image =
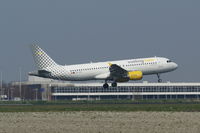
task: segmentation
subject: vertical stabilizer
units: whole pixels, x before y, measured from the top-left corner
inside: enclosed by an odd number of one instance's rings
[[[57,65],[43,50],[37,45],[33,44],[31,48],[32,48],[32,51],[33,57],[37,66],[39,70],[41,70],[45,68]]]

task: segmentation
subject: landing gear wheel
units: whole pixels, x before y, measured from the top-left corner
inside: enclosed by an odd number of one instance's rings
[[[109,87],[108,83],[105,83],[103,86],[104,89],[107,89]]]
[[[117,83],[115,82],[114,82],[110,85],[113,87],[117,87]]]

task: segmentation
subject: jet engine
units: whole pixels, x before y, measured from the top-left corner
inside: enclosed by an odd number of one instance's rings
[[[143,77],[143,73],[140,71],[131,71],[133,72],[128,72],[129,81],[130,80],[141,80]]]
[[[126,76],[125,74],[124,77],[122,77],[114,79],[116,82],[128,82],[130,80],[141,80],[143,77],[143,73],[140,71],[134,71],[130,72],[127,72]]]

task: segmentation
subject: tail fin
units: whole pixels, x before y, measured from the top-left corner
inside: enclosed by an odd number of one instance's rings
[[[32,51],[33,57],[37,66],[39,70],[41,70],[45,68],[57,65],[55,62],[55,61],[52,60],[39,46],[34,44],[33,46],[32,44]]]

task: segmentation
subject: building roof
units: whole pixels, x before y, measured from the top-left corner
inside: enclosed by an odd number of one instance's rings
[[[84,82],[80,83],[72,82],[54,81],[26,81],[21,83],[23,85],[32,85],[39,84],[43,85],[58,86],[78,86],[76,87],[81,86],[102,86],[103,84],[104,83],[92,82]],[[137,83],[127,82],[125,83],[118,83],[118,86],[200,86],[200,82],[169,82],[157,83],[147,82]],[[16,85],[20,85],[20,82],[14,82],[11,84]]]

